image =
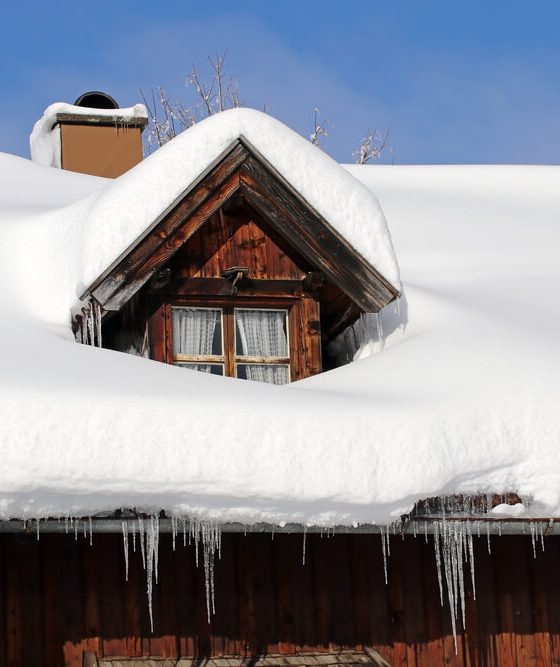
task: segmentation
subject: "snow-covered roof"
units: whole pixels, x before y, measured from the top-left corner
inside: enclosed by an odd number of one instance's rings
[[[389,522],[409,510],[417,499],[440,494],[513,491],[534,498],[533,511],[541,515],[560,515],[559,317],[553,307],[559,287],[560,197],[558,167],[347,167],[347,172],[303,141],[295,166],[291,149],[273,140],[277,121],[257,121],[251,112],[226,116],[227,122],[207,121],[210,133],[196,127],[114,182],[43,167],[5,154],[0,157],[3,188],[0,197],[0,438],[4,462],[0,471],[0,517],[83,515],[127,506],[224,521],[320,524]],[[387,217],[401,266],[404,297],[382,311],[383,351],[370,317],[356,326],[365,343],[357,353],[360,361],[291,385],[278,387],[191,372],[124,354],[76,344],[69,333],[69,311],[78,296],[197,175],[198,168],[230,144],[233,133],[243,133],[319,209],[334,202],[333,184],[347,192],[338,222],[351,242],[393,282],[399,279],[378,198]],[[362,228],[346,215],[353,211],[363,222]]]

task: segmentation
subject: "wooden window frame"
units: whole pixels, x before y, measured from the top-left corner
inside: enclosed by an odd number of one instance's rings
[[[288,310],[288,334],[290,381],[293,382],[307,376],[308,363],[306,358],[307,346],[303,335],[298,335],[302,330],[303,315],[302,298],[287,296],[270,298],[254,297],[186,296],[179,295],[175,297],[168,296],[165,303],[158,308],[149,320],[150,357],[155,360],[170,364],[174,363],[172,332],[172,307],[224,308],[223,321],[223,350],[231,349],[234,354],[225,354],[225,376],[235,377],[235,350],[234,309]],[[255,358],[241,357],[237,358],[242,364],[246,358],[248,363],[255,363]],[[210,363],[209,358],[205,356],[203,363]]]

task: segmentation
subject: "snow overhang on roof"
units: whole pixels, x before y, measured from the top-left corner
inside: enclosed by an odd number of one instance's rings
[[[324,217],[320,215],[258,151],[245,137],[239,136],[220,156],[207,166],[194,183],[189,184],[181,194],[117,260],[82,294],[82,300],[89,294],[106,310],[119,310],[173,255],[206,221],[212,213],[234,196],[241,195],[263,214],[273,229],[307,261],[341,289],[365,312],[376,312],[400,295],[398,290],[364,259]]]
[[[382,210],[373,193],[322,151],[278,121],[264,113],[248,109],[233,109],[208,118],[185,131],[107,187],[92,203],[83,222],[84,251],[91,252],[87,259],[88,272],[83,277],[83,284],[90,285],[134,248],[190,190],[196,187],[231,149],[241,141],[293,192],[330,227],[332,232],[367,263],[381,276],[394,297],[400,290],[399,270],[390,235]]]

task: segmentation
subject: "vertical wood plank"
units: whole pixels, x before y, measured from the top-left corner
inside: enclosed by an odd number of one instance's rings
[[[544,554],[542,554],[542,562],[544,566],[544,571],[545,589],[547,601],[547,606],[551,649],[552,657],[552,664],[560,664],[560,578],[558,575],[558,564],[560,561],[560,538],[555,536],[548,539]]]
[[[404,552],[404,593],[407,653],[408,666],[416,665],[419,667],[430,666],[427,653],[426,630],[424,612],[425,604],[422,573],[420,569],[421,557],[421,539],[413,536],[407,536],[403,542]]]
[[[47,666],[64,665],[62,646],[63,630],[60,611],[60,565],[63,559],[62,543],[57,535],[44,534],[40,537],[42,568],[44,623],[44,650],[45,662]]]
[[[546,547],[544,553],[537,558],[532,558],[532,549],[529,558],[531,573],[531,602],[533,613],[533,620],[536,664],[547,665],[552,664],[552,651],[546,590],[550,584],[547,575],[547,566],[548,562],[545,556],[547,550],[553,549],[553,544],[558,538],[550,537],[545,540]],[[526,537],[526,549],[531,549]]]
[[[306,551],[305,564],[303,560],[303,555],[297,554],[297,542],[293,557],[294,561],[292,573],[292,591],[294,598],[294,623],[296,650],[301,651],[308,651],[315,650],[316,643],[314,609],[313,572],[316,565],[315,545],[318,535],[306,535]]]
[[[241,636],[244,641],[244,654],[253,656],[256,652],[256,629],[255,606],[253,583],[253,574],[252,551],[249,537],[242,534],[236,535],[236,545],[238,557],[237,561],[238,569],[239,601],[239,615]]]
[[[159,613],[159,627],[155,629],[160,639],[160,651],[159,656],[167,658],[178,658],[177,636],[178,632],[178,611],[177,606],[179,601],[176,595],[177,585],[172,546],[172,534],[161,533],[159,539],[159,580],[157,594]]]
[[[517,665],[517,657],[514,632],[514,614],[512,594],[512,573],[509,558],[509,547],[505,536],[492,539],[492,552],[496,585],[497,604],[499,623],[499,629],[496,641],[497,660],[499,665]]]
[[[6,571],[5,602],[5,629],[7,664],[11,667],[23,667],[24,622],[22,604],[22,574],[20,565],[20,536],[8,535],[6,541],[4,554]]]
[[[59,608],[58,612],[62,620],[63,636],[62,634],[64,663],[66,667],[82,667],[83,661],[83,654],[85,645],[84,636],[83,601],[83,574],[80,550],[73,537],[67,534],[53,536],[53,541],[60,544],[62,558],[59,562],[58,579],[59,593],[58,598]]]
[[[144,590],[145,579],[139,549],[138,539],[134,540],[129,532],[129,549],[128,558],[129,564],[128,581],[124,583],[123,608],[123,617],[125,644],[125,655],[131,657],[138,657],[142,655],[142,605],[147,604]],[[133,548],[135,542],[135,551]]]
[[[443,622],[442,613],[445,613],[442,606],[439,587],[435,551],[434,539],[431,535],[427,541],[422,537],[421,560],[421,574],[424,591],[424,613],[426,629],[426,647],[429,665],[445,664],[445,657],[443,635]]]
[[[40,545],[34,536],[24,536],[23,541],[23,548],[19,558],[24,575],[23,584],[23,611],[25,622],[25,640],[23,648],[24,665],[44,665],[44,657],[43,648],[44,644],[43,625],[41,566],[41,556]],[[81,609],[77,611],[81,617]]]
[[[215,577],[216,605],[216,614],[212,622],[213,633],[212,642],[212,655],[240,655],[241,649],[239,622],[237,576],[237,556],[235,542],[231,534],[222,534],[222,558],[216,561]],[[272,596],[272,591],[267,592]]]
[[[388,595],[390,622],[390,635],[392,644],[391,667],[407,665],[407,653],[405,619],[403,570],[404,566],[404,547],[400,536],[390,535],[387,539],[389,543],[390,552],[388,574]]]
[[[256,629],[256,650],[257,654],[278,653],[278,648],[275,610],[276,606],[273,576],[273,544],[270,534],[253,534],[248,536],[252,549],[252,558],[254,577],[254,598]],[[295,586],[293,594],[297,594]]]
[[[175,553],[175,570],[177,586],[176,594],[179,599],[179,651],[182,656],[194,657],[196,653],[196,602],[194,546],[183,545],[183,535],[177,535],[177,549]]]
[[[366,556],[366,571],[368,592],[370,599],[371,614],[370,619],[370,636],[369,645],[374,647],[384,659],[390,662],[392,651],[389,633],[389,627],[390,621],[388,601],[388,586],[385,581],[385,576],[381,544],[381,539],[379,535],[366,536],[366,543],[364,547]]]
[[[348,535],[338,534],[328,540],[328,554],[327,565],[329,580],[329,595],[331,602],[330,627],[329,631],[331,647],[335,649],[352,647],[355,642],[353,629],[352,614],[353,607],[350,571],[350,563],[349,540]]]
[[[211,655],[211,626],[208,620],[208,611],[206,595],[205,574],[204,570],[202,553],[200,553],[199,560],[199,565],[195,569],[195,595],[196,621],[196,655],[199,657],[207,657]]]
[[[533,633],[533,628],[531,602],[531,571],[528,559],[528,549],[532,548],[526,537],[519,535],[504,537],[508,544],[508,558],[510,567],[515,568],[512,578],[512,599],[514,618],[515,644],[518,664],[529,665],[535,664],[535,643]],[[537,551],[537,559],[543,554]]]
[[[279,652],[283,654],[295,652],[295,639],[296,635],[293,590],[292,586],[294,563],[294,536],[282,534],[276,534],[273,545],[274,561],[274,567],[276,586],[276,623],[278,630],[278,644]]]
[[[100,592],[98,585],[98,576],[96,556],[96,551],[83,541],[76,546],[80,551],[82,559],[84,592],[83,601],[84,630],[85,640],[85,650],[96,653],[99,656],[103,656],[102,630],[101,625]]]
[[[124,566],[124,559],[122,553],[122,536],[111,534],[94,534],[92,548],[95,555],[96,583],[99,593],[99,604],[102,633],[103,655],[108,656],[124,656],[127,650],[124,629],[123,598],[123,591],[125,579]]]
[[[488,544],[486,536],[474,538],[473,544],[475,560],[475,578],[477,593],[478,642],[481,664],[487,667],[499,667],[496,643],[499,630],[498,625],[497,596],[494,569],[492,557],[488,552]]]

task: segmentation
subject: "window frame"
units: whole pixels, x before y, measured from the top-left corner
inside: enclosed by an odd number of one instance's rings
[[[198,296],[168,295],[165,302],[159,306],[149,319],[150,358],[174,365],[172,326],[172,307],[186,307],[216,309],[223,308],[222,335],[223,350],[225,358],[224,367],[224,376],[236,378],[236,359],[234,309],[287,310],[287,335],[289,354],[289,364],[282,363],[289,367],[290,383],[309,376],[308,346],[302,334],[304,318],[302,299],[296,296],[263,297],[253,296],[223,297],[210,295]],[[247,363],[253,363],[256,358],[239,356],[238,359],[247,359]],[[231,341],[233,354],[224,353]],[[197,363],[211,363],[206,355],[204,360]]]

